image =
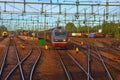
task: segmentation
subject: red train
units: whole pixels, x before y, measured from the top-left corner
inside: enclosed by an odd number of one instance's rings
[[[63,27],[59,26],[60,27],[57,27],[53,29],[46,31],[46,40],[50,41],[53,47],[56,47],[65,48],[67,44],[68,40],[68,36],[67,32]],[[38,33],[38,38],[41,39],[39,38],[44,38],[44,32],[43,31]]]

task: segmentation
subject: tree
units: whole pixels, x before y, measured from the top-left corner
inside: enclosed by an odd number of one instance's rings
[[[8,31],[6,27],[3,25],[1,25],[0,28],[0,32],[7,31]]]
[[[65,29],[69,32],[77,32],[77,28],[75,27],[74,23],[70,22],[66,24]]]

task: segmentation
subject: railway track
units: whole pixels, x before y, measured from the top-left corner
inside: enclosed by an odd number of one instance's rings
[[[108,51],[115,53],[118,53],[119,55],[120,51],[120,47],[119,49],[120,41],[116,41],[112,43],[111,44],[111,45],[108,44],[102,41],[99,41],[100,43],[104,45],[104,49],[102,48],[100,49]]]
[[[102,74],[103,78],[100,79],[105,80],[109,79],[107,80],[113,80],[113,78],[104,60],[99,49],[98,48],[98,47],[93,44],[89,43],[91,44],[88,44],[88,65],[89,63],[90,67],[88,68],[90,72],[94,78],[98,78],[95,76],[98,76]],[[100,71],[99,73],[94,72],[94,68],[96,68],[99,67]],[[92,68],[92,64],[93,66],[94,64],[98,64],[94,67],[94,65]],[[100,68],[101,68],[101,69],[100,70]],[[98,69],[98,71],[99,71],[99,70]],[[104,76],[103,77],[103,75],[104,75]]]
[[[19,60],[18,53],[16,47],[16,46],[13,40],[10,39],[9,44],[5,52],[5,55],[1,69],[1,74],[0,74],[2,79],[4,80],[6,75],[9,73],[9,72],[16,64],[20,62]],[[23,76],[22,73],[23,73],[22,70],[21,65],[19,65],[20,70],[21,74],[21,76]],[[7,66],[6,67],[6,65],[7,65]]]
[[[119,55],[120,51],[115,50],[114,48],[110,47],[111,46],[102,41],[98,40],[97,41],[103,45],[105,46],[103,47],[98,47],[102,53],[101,54],[104,58],[105,60],[105,58],[114,62],[120,63],[118,62],[120,62],[119,59],[120,53]],[[76,43],[72,43],[70,44],[77,46],[75,47],[79,47],[79,48],[84,50],[85,49],[87,48],[87,44],[88,43],[92,43],[90,42],[85,41],[88,42],[86,44],[83,45],[79,44],[76,44],[81,42],[79,41],[76,42],[75,40]],[[118,43],[118,42],[117,41],[117,43]],[[95,44],[95,43],[94,42],[94,44]]]
[[[77,79],[86,80],[87,78],[91,78],[89,79],[94,80],[91,76],[91,75],[88,74],[87,70],[83,69],[85,68],[83,67],[82,66],[74,57],[72,57],[68,51],[60,51],[62,50],[58,51],[57,49],[57,53],[59,54],[60,61],[64,70],[68,80],[79,80]]]
[[[74,44],[76,48],[77,46],[81,52],[82,51],[84,53],[85,53],[87,60],[84,60],[88,62],[86,63],[88,67],[87,66],[88,73],[92,75],[93,79],[98,80],[102,80],[100,79],[105,80],[112,80],[116,79],[114,80],[119,80],[119,76],[120,72],[119,72],[120,70],[118,66],[120,65],[119,60],[119,56],[115,54],[109,53],[110,54],[106,53],[105,54],[102,50],[101,52],[101,48],[100,48],[94,44],[89,42],[83,45],[82,46],[78,40],[77,42],[73,43],[71,43],[72,47]],[[84,64],[82,64],[85,69],[86,67],[85,62],[82,63]],[[79,59],[77,56],[77,59],[81,62],[83,62],[79,60],[83,60],[84,59]],[[80,52],[79,56],[81,54]],[[74,57],[74,54],[73,55]]]
[[[108,53],[103,53],[95,44],[94,47],[96,49],[97,52],[96,53],[99,54],[98,56],[101,56],[103,60],[101,60],[102,62],[103,63],[104,60],[104,63],[107,65],[107,67],[110,73],[110,74],[108,73],[108,71],[106,70],[108,75],[109,74],[110,75],[111,74],[111,77],[113,77],[113,79],[119,80],[119,77],[118,74],[120,74],[120,68],[118,66],[120,66],[119,56],[116,55],[117,54],[114,55],[109,53],[109,55],[108,55]],[[112,60],[111,57],[107,57],[106,55],[111,56],[112,55]],[[112,79],[111,80],[112,80]]]
[[[10,42],[5,52],[5,55],[2,66],[1,65],[0,76],[1,80],[9,80],[7,79],[11,80],[15,79],[18,80],[22,80],[20,79],[25,80],[31,80],[34,78],[32,77],[34,74],[35,68],[42,54],[41,50],[38,48],[36,50],[30,49],[28,53],[24,58],[20,59],[20,58],[15,42],[12,40],[10,40]],[[39,52],[36,52],[37,51]],[[38,54],[35,54],[36,53]]]
[[[0,36],[0,41],[2,41],[6,38],[1,38]]]
[[[48,57],[47,58],[50,58],[50,56],[53,58],[51,61],[50,65],[48,60],[47,65],[46,64],[43,65],[42,66],[42,69],[47,69],[45,68],[43,68],[44,65],[44,67],[46,66],[46,68],[49,63],[49,67],[51,64],[51,67],[56,66],[52,64],[55,63],[59,63],[60,61],[59,67],[60,65],[63,66],[55,69],[60,69],[62,70],[53,71],[54,72],[61,71],[61,73],[64,73],[57,76],[63,76],[66,78],[64,79],[73,80],[79,80],[77,79],[86,80],[119,80],[119,77],[117,76],[120,72],[119,67],[117,68],[113,67],[115,66],[111,64],[111,60],[113,62],[110,58],[109,60],[108,58],[105,54],[101,53],[101,51],[99,47],[92,43],[87,42],[90,44],[85,43],[87,44],[81,45],[80,43],[80,45],[76,43],[77,44],[71,44],[72,46],[75,45],[75,47],[77,46],[81,52],[77,54],[72,53],[74,52],[68,52],[67,50],[57,50],[55,51],[52,49],[46,52],[56,52],[57,51],[58,54],[54,55],[55,54],[49,54],[49,57],[48,54],[48,53],[43,57],[46,58],[47,55]],[[21,51],[21,50],[18,43],[17,43],[19,39],[17,39],[15,40],[18,51],[16,51],[20,54],[18,54],[20,63],[19,61],[18,63],[17,58],[15,53],[14,55],[14,60],[15,62],[12,60],[9,63],[12,67],[7,69],[8,71],[8,73],[3,73],[5,74],[9,74],[5,76],[2,75],[1,78],[0,76],[1,80],[11,80],[15,79],[22,80],[20,79],[25,80],[40,79],[48,79],[43,75],[47,74],[49,78],[51,77],[49,77],[50,73],[46,74],[47,73],[43,71],[45,70],[41,71],[44,73],[40,74],[41,70],[39,69],[38,68],[39,72],[36,72],[34,76],[34,73],[36,69],[37,64],[40,59],[41,55],[41,50],[39,50],[39,46],[37,42],[36,43],[31,41],[26,44],[24,43],[26,47],[22,52]],[[21,65],[22,70],[23,74],[23,79],[20,72],[20,66],[18,65]],[[22,44],[22,42],[26,42],[21,40],[20,39],[20,44]],[[10,45],[12,45],[9,47],[13,47],[14,46],[12,42]],[[54,73],[53,72],[52,76],[56,77]],[[54,60],[55,56],[57,58],[55,59],[59,61],[56,61]],[[6,63],[5,62],[5,64],[3,68],[5,68],[6,67]],[[23,51],[27,53],[23,54],[25,53],[22,53]],[[7,65],[8,68],[9,67],[8,62]],[[39,78],[36,78],[36,76],[39,76]],[[9,58],[7,57],[12,55],[11,54],[6,57]],[[12,62],[15,64],[12,65]],[[0,72],[4,72],[5,71],[0,71]],[[52,78],[52,79],[56,80],[57,78],[56,79]],[[76,51],[72,50],[70,51],[74,51],[75,52]],[[7,62],[9,60],[6,60],[6,62]],[[29,48],[27,47],[28,45],[29,47]],[[51,62],[53,61],[55,61],[55,62]],[[15,50],[14,52],[16,52]],[[59,57],[58,55],[59,53]],[[84,57],[84,61],[83,59]],[[50,71],[52,72],[52,70]],[[61,79],[63,79],[62,77]],[[49,60],[51,59],[48,59]],[[66,72],[63,72],[64,71]],[[39,75],[36,75],[37,74]]]
[[[39,46],[38,43],[35,43],[35,41],[33,42],[31,41],[30,42],[23,39],[22,39],[23,38],[17,37],[19,41],[20,40],[23,43],[29,47],[33,49],[32,53],[30,56],[26,61],[24,61],[22,64],[23,64],[23,70],[24,70],[24,74],[26,74],[26,77],[25,78],[26,80],[32,80],[33,79],[33,74],[36,66],[37,64],[39,59],[39,60],[42,54],[42,49],[39,49]],[[30,65],[30,66],[26,66],[26,65]],[[31,64],[33,64],[32,66]],[[29,69],[31,69],[29,70]],[[26,51],[26,50],[25,50]],[[31,70],[31,71],[30,70]],[[30,73],[30,74],[29,74]],[[29,77],[30,76],[30,77]]]
[[[87,73],[87,74],[92,76],[94,80],[113,80],[113,77],[112,79],[109,71],[105,64],[103,59],[99,56],[98,55],[99,53],[98,52],[94,52],[98,54],[97,55],[95,54],[94,54],[92,49],[88,47],[87,48],[87,49],[83,51],[85,53],[76,54],[78,56],[78,54],[80,57],[79,57],[77,57],[74,59],[80,62],[84,69],[86,69]],[[71,52],[72,56],[76,57],[74,56],[75,54],[72,53]],[[86,79],[91,80],[89,76],[88,77],[88,78]],[[83,59],[81,58],[87,58],[85,59],[87,60],[84,59],[84,62]],[[83,64],[87,64],[87,66],[85,65]],[[82,57],[80,58],[82,59],[79,58]]]

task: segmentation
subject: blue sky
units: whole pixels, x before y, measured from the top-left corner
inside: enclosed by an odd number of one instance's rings
[[[27,4],[26,7],[26,12],[35,12],[39,13],[39,15],[23,14],[23,15],[21,14],[24,9],[24,8],[23,4],[7,3],[6,7],[6,11],[15,12],[19,12],[19,14],[5,14],[4,11],[4,4],[2,3],[0,3],[1,18],[4,19],[11,19],[11,16],[14,19],[25,19],[23,20],[0,20],[1,24],[3,24],[7,26],[8,28],[13,30],[18,28],[23,27],[23,29],[26,29],[31,28],[29,29],[36,28],[43,29],[44,24],[44,20],[45,18],[43,14],[41,14],[42,6],[37,4]],[[70,14],[71,13],[72,13],[71,15],[67,15],[66,18],[67,22],[69,21],[72,22],[73,20],[76,26],[78,25],[78,20],[79,20],[80,25],[84,25],[83,22],[84,19],[85,21],[85,17],[83,13],[84,13],[86,9],[86,13],[91,13],[92,11],[92,10],[91,6],[79,6],[79,11],[78,9],[79,15],[79,17],[77,20],[75,16],[76,10],[76,6],[70,5],[68,6],[61,6],[61,11],[64,15],[66,8],[66,12]],[[62,26],[66,25],[65,24],[65,16],[60,14],[60,15],[56,13],[59,13],[59,6],[57,5],[44,5],[43,8],[43,12],[45,12],[45,8],[46,8],[46,12],[50,14],[46,16],[46,23],[49,23],[46,25],[50,28],[52,26],[56,26],[56,23],[59,19]],[[118,15],[114,18],[117,22],[117,20],[120,20],[120,6],[109,6],[109,14],[114,15],[112,14]],[[80,4],[99,4],[106,4],[106,0],[79,0]],[[93,8],[93,12],[96,14],[103,14],[106,9],[106,7],[104,6],[94,6]],[[77,1],[75,0],[52,0],[53,3],[58,3],[56,2],[63,3],[74,3]],[[98,19],[103,20],[103,16],[97,15],[99,16],[95,16],[96,22],[95,20],[94,24],[88,23],[86,24],[92,26],[98,24]],[[51,0],[26,0],[26,2],[39,2],[50,3]],[[109,4],[120,4],[120,1],[118,0],[109,0]],[[92,15],[88,15],[86,16],[87,20],[94,20],[94,16]],[[25,0],[0,0],[1,1],[9,1],[22,2]],[[110,21],[114,20],[113,19],[113,17],[111,16],[107,19]],[[53,13],[55,13],[58,15],[53,15]],[[38,22],[39,20],[39,24]]]

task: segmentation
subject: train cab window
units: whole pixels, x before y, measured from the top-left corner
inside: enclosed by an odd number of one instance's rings
[[[66,33],[64,32],[55,32],[55,36],[66,36]]]

